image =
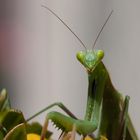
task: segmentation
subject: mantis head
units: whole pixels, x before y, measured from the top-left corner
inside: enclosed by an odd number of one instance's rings
[[[92,72],[99,63],[100,63],[104,56],[104,52],[101,50],[88,50],[84,51],[81,51],[77,53],[77,58],[87,70],[88,71]]]

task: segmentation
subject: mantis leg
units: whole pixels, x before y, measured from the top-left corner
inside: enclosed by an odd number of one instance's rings
[[[76,132],[76,126],[74,124],[73,127],[72,132],[70,140],[75,140]]]
[[[60,137],[58,140],[69,140],[71,136],[71,133],[66,133],[64,132]]]
[[[124,102],[123,108],[121,116],[120,125],[118,137],[118,140],[125,140],[126,138],[126,134],[128,119],[128,113],[129,101],[130,97],[128,96],[126,96]]]
[[[60,107],[63,111],[73,118],[76,119],[78,118],[62,103],[60,102],[56,102],[46,107],[37,113],[32,116],[26,120],[27,122],[34,118],[42,113],[55,106],[56,106]]]
[[[84,136],[91,134],[93,132],[97,129],[99,121],[101,102],[102,102],[102,98],[104,91],[105,83],[107,76],[106,72],[103,70],[99,71],[98,74],[100,74],[100,77],[96,78],[96,82],[97,82],[96,88],[93,87],[95,79],[93,75],[89,75],[91,76],[90,79],[91,80],[89,83],[89,96],[90,94],[88,105],[89,103],[88,109],[89,113],[87,113],[86,118],[88,119],[83,120],[75,119],[75,115],[74,117],[70,117],[58,112],[54,111],[48,113],[46,118],[46,122],[48,122],[48,120],[51,120],[56,126],[57,127],[63,131],[67,133],[68,132],[73,130],[73,126],[75,126],[75,128],[74,130],[78,133]],[[42,137],[44,137],[43,135],[46,130],[47,129],[44,129],[42,133]],[[45,122],[44,127],[44,128],[47,128],[48,123],[47,125]],[[94,95],[96,95],[94,100],[93,94]],[[76,137],[74,135],[74,133],[73,132],[73,137]],[[93,106],[90,105],[94,104],[93,105]],[[72,116],[71,114],[70,116]],[[43,140],[43,138],[41,139]]]

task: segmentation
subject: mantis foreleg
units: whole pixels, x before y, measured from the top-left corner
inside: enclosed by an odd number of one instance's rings
[[[125,140],[126,138],[127,123],[128,119],[128,113],[129,101],[130,97],[128,96],[126,96],[124,102],[121,116],[120,121],[120,128],[118,129],[119,133],[116,137],[116,140]],[[117,137],[118,135],[118,139]]]
[[[73,118],[77,119],[77,117],[66,107],[63,103],[59,102],[56,102],[46,107],[37,113],[32,116],[25,121],[29,121],[42,113],[50,109],[55,106],[58,106],[60,108],[66,113]]]

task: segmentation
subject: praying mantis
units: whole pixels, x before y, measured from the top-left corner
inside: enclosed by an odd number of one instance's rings
[[[88,135],[96,140],[101,140],[105,139],[112,140],[138,140],[138,137],[133,126],[130,118],[128,114],[128,110],[129,102],[130,97],[126,95],[124,99],[121,94],[115,89],[112,83],[108,72],[105,66],[102,61],[105,53],[101,50],[95,50],[94,48],[98,39],[100,35],[111,15],[113,11],[112,10],[107,19],[103,25],[94,42],[92,49],[88,50],[87,48],[81,40],[65,22],[55,13],[51,9],[46,6],[42,6],[45,8],[55,16],[59,21],[65,25],[70,32],[74,35],[84,48],[85,50],[77,53],[77,58],[80,62],[85,68],[88,76],[88,94],[86,111],[84,120],[79,119],[72,113],[61,103],[55,103],[44,109],[40,112],[29,118],[29,120],[36,116],[42,112],[54,106],[58,106],[66,112],[70,116],[66,116],[61,113],[54,111],[48,113],[46,119],[42,132],[41,139],[42,140],[44,139],[44,134],[47,129],[49,121],[50,120],[60,129],[63,131],[62,135],[67,135],[68,131],[72,131],[70,140],[75,140],[75,132],[83,136],[83,139]],[[92,134],[96,131],[99,130],[96,136]]]

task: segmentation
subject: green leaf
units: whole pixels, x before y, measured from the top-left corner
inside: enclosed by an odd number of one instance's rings
[[[12,109],[6,111],[0,112],[0,124],[4,127],[6,128],[7,132],[9,131],[16,126],[21,123],[24,123],[25,121],[24,117],[23,116],[22,112]]]
[[[10,131],[9,132],[4,138],[3,140],[27,140],[26,129],[25,124],[23,123],[21,124],[20,124],[15,127]]]
[[[10,109],[11,108],[9,99],[7,93],[6,89],[3,89],[0,93],[0,111],[4,111]]]
[[[0,130],[0,140],[3,140],[4,136],[2,132]]]

